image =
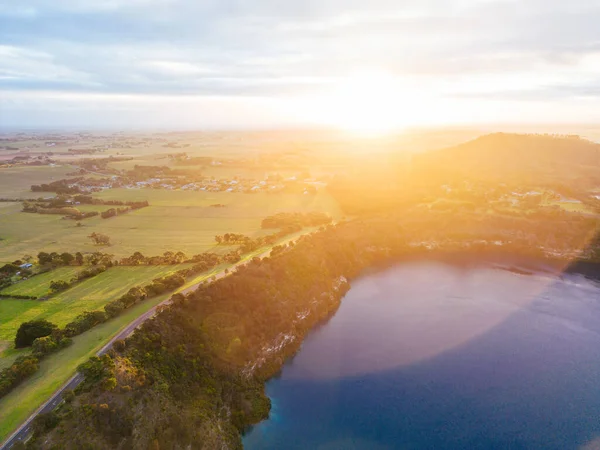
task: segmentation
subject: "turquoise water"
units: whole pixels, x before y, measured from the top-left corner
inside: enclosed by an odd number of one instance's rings
[[[245,449],[267,449],[589,449],[600,448],[600,290],[595,283],[573,274],[559,279],[548,274],[522,275],[491,267],[461,269],[441,263],[421,262],[400,265],[384,272],[357,279],[334,317],[307,337],[299,354],[284,366],[281,376],[268,382],[267,391],[273,402],[271,417],[248,432],[244,438]]]

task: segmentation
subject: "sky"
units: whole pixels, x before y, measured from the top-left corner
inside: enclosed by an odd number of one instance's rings
[[[391,115],[398,126],[517,122],[536,123],[588,123],[600,120],[600,0],[124,0],[0,0],[0,128],[71,127],[104,128],[257,128],[335,123],[350,108],[377,120]],[[384,74],[390,88],[377,88],[379,77],[365,76],[356,99],[347,80],[364,73]]]

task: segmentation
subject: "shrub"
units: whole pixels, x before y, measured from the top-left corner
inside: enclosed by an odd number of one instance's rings
[[[58,280],[60,281],[52,281],[50,285],[50,289],[52,293],[55,293],[63,291],[69,288],[69,283],[63,280]]]
[[[0,397],[5,395],[26,378],[36,372],[39,368],[39,360],[35,356],[29,355],[23,356],[16,359],[11,366],[5,369],[0,372]]]
[[[48,336],[57,328],[54,324],[43,319],[41,319],[22,323],[17,332],[15,340],[15,348],[22,348],[32,345],[33,341],[38,338]]]
[[[99,324],[104,322],[108,319],[107,314],[103,311],[87,311],[77,316],[75,320],[71,322],[66,325],[64,331],[65,335],[70,337],[78,335],[90,329]]]

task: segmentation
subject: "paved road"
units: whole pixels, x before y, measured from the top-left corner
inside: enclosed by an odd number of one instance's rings
[[[83,376],[77,373],[55,392],[51,398],[39,408],[0,446],[0,450],[9,450],[18,442],[24,442],[30,437],[32,421],[40,414],[48,413],[62,403],[62,395],[65,390],[71,390],[77,387],[83,380]],[[97,352],[98,357],[105,354],[112,346],[116,340],[124,339],[132,334],[135,329],[144,322],[155,315],[158,308],[170,304],[170,298],[155,306],[143,314],[138,317],[109,341],[104,347]],[[188,294],[197,288],[202,282],[196,284],[179,291],[179,293]],[[221,278],[227,275],[224,270],[214,275],[215,279]],[[270,249],[255,256],[259,257],[267,257],[270,253]],[[244,261],[234,265],[229,269],[244,265],[248,262]]]

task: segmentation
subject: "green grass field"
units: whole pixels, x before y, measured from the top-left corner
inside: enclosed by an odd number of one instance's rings
[[[113,254],[116,259],[140,251],[145,255],[155,255],[170,251],[182,251],[188,255],[209,251],[222,251],[215,246],[214,235],[232,232],[255,236],[273,232],[259,228],[263,217],[280,212],[300,212],[319,211],[328,213],[336,219],[342,216],[336,201],[323,189],[315,195],[217,193],[144,189],[140,190],[114,189],[95,194],[97,198],[129,201],[148,200],[151,206],[109,219],[93,218],[82,220],[79,228],[75,221],[63,220],[60,215],[48,215],[21,213],[22,203],[0,203],[0,265],[28,255],[36,256],[40,251],[82,253],[100,251]],[[0,371],[26,350],[15,350],[12,343],[16,331],[22,322],[42,317],[62,327],[85,310],[101,309],[106,303],[120,296],[133,286],[142,284],[180,268],[175,266],[114,267],[45,301],[0,299]],[[92,355],[116,333],[138,316],[165,299],[169,295],[144,301],[122,315],[75,338],[74,345],[43,360],[40,371],[9,395],[0,400],[0,441],[41,404],[74,373],[78,365]],[[0,174],[0,197],[21,198],[50,197],[53,193],[34,193],[29,190],[30,185],[44,183],[63,178],[73,167],[44,167],[3,168]],[[70,267],[37,276],[8,288],[2,293],[41,296],[47,292],[51,281],[61,279],[68,280],[82,268]],[[248,150],[242,139],[223,143],[224,136],[215,134],[213,143],[189,140],[193,147],[185,150],[191,155],[233,155]],[[117,164],[123,169],[139,164],[169,165],[167,159],[157,159],[160,155],[178,151],[156,144],[150,149],[127,149],[126,154],[136,155],[136,160]],[[209,168],[210,175],[221,177],[248,175],[235,168]],[[95,246],[87,236],[95,231],[106,234],[111,238],[111,246]],[[187,282],[182,290],[223,270],[226,266],[222,265]],[[81,211],[105,211],[109,205],[77,205]],[[225,208],[213,208],[212,204],[225,204]],[[253,177],[261,177],[261,171],[253,171]],[[112,149],[100,157],[122,150]]]
[[[70,166],[15,166],[17,167],[5,168],[0,169],[0,197],[5,198],[36,198],[40,196],[46,197],[55,195],[53,193],[41,192],[30,192],[30,185],[45,183],[65,178],[66,174],[75,170]]]
[[[84,311],[100,309],[108,302],[118,297],[134,286],[148,283],[153,279],[173,272],[188,265],[180,265],[176,266],[148,266],[126,267],[114,267],[92,278],[82,282],[62,293],[45,301],[33,300],[0,299],[0,341],[12,341],[18,328],[22,322],[43,318],[59,326],[64,326]]]
[[[596,214],[594,210],[586,205],[580,202],[561,201],[558,200],[554,201],[547,202],[542,205],[547,206],[557,206],[566,211],[571,212],[576,212],[586,214]]]
[[[152,206],[105,220],[99,217],[82,220],[83,227],[77,227],[75,221],[64,220],[59,216],[22,213],[20,203],[0,204],[0,263],[8,262],[26,255],[36,256],[40,251],[74,252],[79,251],[84,253],[98,250],[111,253],[118,257],[128,256],[138,250],[147,255],[161,254],[167,251],[182,251],[190,256],[213,248],[215,235],[228,232],[241,233],[254,236],[266,233],[259,227],[264,216],[284,211],[324,211],[336,218],[342,215],[336,202],[326,191],[320,191],[315,195],[287,194],[258,194],[193,192],[144,189],[139,190],[115,189],[99,193],[98,198],[125,200],[148,200]],[[112,245],[108,247],[96,247],[87,236],[95,231],[110,236]],[[225,204],[226,208],[216,208],[209,206],[216,203]]]
[[[166,294],[145,301],[128,310],[122,315],[75,337],[73,345],[48,357],[41,362],[39,371],[31,378],[0,400],[0,443],[74,374],[79,364],[84,362],[98,351],[107,341],[130,323],[136,318],[172,295]],[[223,264],[186,281],[185,285],[179,288],[176,292],[183,291],[222,272],[231,265]],[[244,256],[242,262],[266,251],[270,247],[264,247]],[[282,239],[278,243],[286,242],[310,231],[304,230]],[[17,356],[11,353],[11,361]],[[2,367],[0,359],[0,370]]]
[[[75,207],[79,210],[84,213],[87,212],[99,212],[99,213],[115,207],[116,206],[106,205],[76,205]],[[89,219],[83,219],[85,220],[83,221],[87,220]]]
[[[23,281],[21,281],[0,291],[1,294],[8,295],[22,295],[40,297],[47,295],[50,289],[50,285],[52,281],[57,281],[61,280],[69,282],[77,273],[85,269],[84,267],[61,267],[51,271],[40,274]]]
[[[137,317],[168,297],[167,295],[153,298],[136,306],[117,318],[98,326],[74,339],[73,345],[43,360],[40,365],[40,370],[24,383],[0,400],[0,442],[4,439],[37,408],[49,398],[51,394],[68,380],[75,372],[78,365],[84,362],[95,353],[114,335]]]

